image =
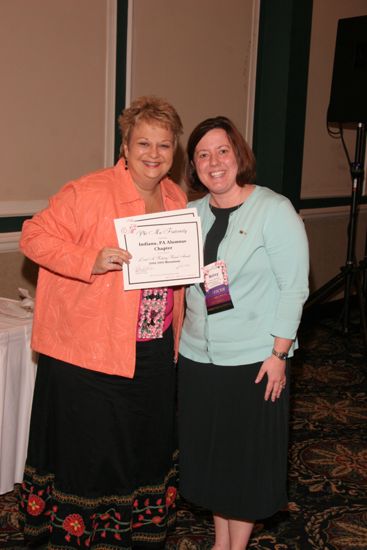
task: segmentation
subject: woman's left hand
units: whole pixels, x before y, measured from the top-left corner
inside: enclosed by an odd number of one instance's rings
[[[264,398],[267,402],[270,396],[273,403],[274,401],[280,397],[282,391],[286,385],[286,361],[280,359],[273,355],[265,360],[262,365],[255,380],[255,384],[261,382],[266,373],[268,379]]]

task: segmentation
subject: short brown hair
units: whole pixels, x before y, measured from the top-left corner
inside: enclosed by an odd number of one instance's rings
[[[187,155],[186,176],[187,182],[190,188],[197,191],[207,190],[198,177],[194,163],[194,155],[197,144],[208,131],[215,129],[223,129],[226,133],[230,142],[233,147],[238,166],[238,170],[236,178],[237,183],[241,188],[247,183],[254,183],[256,179],[256,162],[255,157],[250,147],[239,131],[231,120],[223,116],[219,116],[212,118],[208,118],[197,125],[192,132],[188,140],[187,147]]]
[[[171,104],[164,99],[154,96],[142,96],[133,101],[129,107],[125,109],[119,117],[118,121],[122,137],[122,145],[120,151],[121,156],[124,156],[123,145],[129,142],[131,132],[135,125],[140,121],[151,122],[153,121],[171,130],[174,137],[174,147],[177,146],[178,140],[183,131],[182,122],[177,112]]]

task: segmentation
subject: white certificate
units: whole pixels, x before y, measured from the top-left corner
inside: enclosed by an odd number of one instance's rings
[[[184,285],[203,281],[203,254],[201,224],[195,208],[191,208],[124,218],[115,219],[114,222],[120,247],[129,251],[132,256],[129,264],[123,264],[124,290]]]

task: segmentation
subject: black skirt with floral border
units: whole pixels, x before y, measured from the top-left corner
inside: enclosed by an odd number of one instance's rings
[[[32,543],[47,539],[49,549],[93,548],[100,549],[163,548],[168,529],[175,523],[175,503],[177,491],[177,460],[175,398],[176,373],[173,363],[172,333],[169,329],[161,339],[137,344],[137,363],[135,377],[131,379],[94,372],[42,355],[39,360],[33,404],[27,462],[20,497],[20,514],[26,540]]]

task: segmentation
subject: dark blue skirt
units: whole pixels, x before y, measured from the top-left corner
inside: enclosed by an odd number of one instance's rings
[[[287,506],[287,493],[286,489],[289,397],[289,380],[280,398],[276,402],[264,401],[266,375],[260,384],[253,383],[262,363],[237,366],[223,366],[197,363],[180,355],[178,389],[180,468],[180,492],[186,499],[215,513],[229,518],[253,521],[268,517]]]
[[[133,379],[99,373],[85,369],[42,355],[39,360],[33,404],[28,452],[24,481],[21,491],[20,510],[26,539],[33,543],[45,536],[48,540],[48,548],[132,548],[136,547],[162,548],[169,528],[175,521],[175,500],[177,489],[177,451],[175,425],[175,403],[176,371],[173,361],[172,332],[169,328],[162,339],[137,344],[136,372]]]

